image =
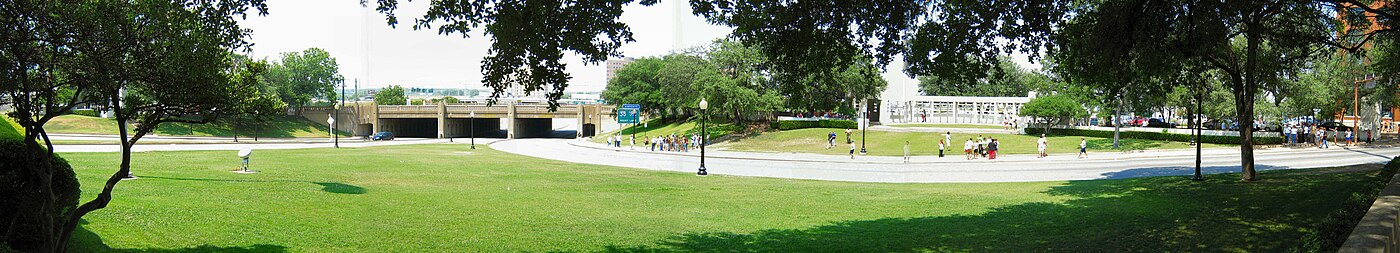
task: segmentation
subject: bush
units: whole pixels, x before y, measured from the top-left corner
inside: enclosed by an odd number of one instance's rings
[[[1341,207],[1333,211],[1323,218],[1316,229],[1308,231],[1302,239],[1302,243],[1291,251],[1296,252],[1336,252],[1347,239],[1357,224],[1365,215],[1386,185],[1390,183],[1400,166],[1400,158],[1396,158],[1385,165],[1369,183],[1360,191],[1355,193],[1343,203]]]
[[[80,115],[85,116],[94,117],[98,117],[99,113],[95,110],[89,109],[78,109],[70,111],[70,114]]]
[[[39,161],[26,150],[22,140],[0,139],[0,196],[7,196],[0,199],[0,220],[9,221],[18,215],[35,210],[36,201],[41,197],[36,189],[38,176],[31,173],[32,162]],[[55,227],[60,229],[68,211],[76,208],[80,193],[79,184],[73,171],[66,160],[55,156],[52,161],[54,171],[51,190],[55,193],[57,210],[47,215],[51,217],[57,217]],[[21,251],[37,251],[36,246],[46,238],[39,237],[38,227],[41,221],[31,217],[35,214],[28,214],[19,218],[12,229],[9,222],[0,222],[0,232],[13,230],[11,237],[0,243]]]
[[[1157,140],[1187,142],[1191,141],[1192,136],[1188,134],[1181,134],[1150,132],[1122,131],[1119,138],[1130,139]],[[1054,128],[1050,130],[1052,134],[1109,138],[1113,138],[1113,131],[1074,129],[1064,129]],[[1220,136],[1204,135],[1199,139],[1202,143],[1225,144],[1240,144],[1240,137],[1234,136]],[[1283,141],[1283,137],[1254,137],[1254,144],[1281,144]],[[1038,135],[1043,133],[1043,129],[1035,128],[1025,128],[1026,133],[1030,135]]]
[[[773,123],[772,127],[781,130],[788,130],[810,128],[827,128],[850,129],[857,129],[859,125],[857,122],[850,120],[824,120],[812,121],[790,120],[781,120]]]

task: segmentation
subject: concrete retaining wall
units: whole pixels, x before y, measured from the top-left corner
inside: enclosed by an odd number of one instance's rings
[[[1400,242],[1400,219],[1400,184],[1400,180],[1400,173],[1397,173],[1379,195],[1366,214],[1358,223],[1338,252],[1397,252],[1397,246]]]

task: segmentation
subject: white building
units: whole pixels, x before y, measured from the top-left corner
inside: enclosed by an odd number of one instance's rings
[[[887,87],[880,95],[879,122],[884,124],[899,123],[925,123],[1000,124],[1008,120],[1015,120],[1021,124],[1028,122],[1026,118],[1017,116],[1021,107],[1037,95],[1032,91],[1025,97],[972,97],[950,96],[921,96],[918,86],[918,80],[909,77],[900,71],[904,68],[904,63],[900,61],[891,63],[882,75],[888,83]]]

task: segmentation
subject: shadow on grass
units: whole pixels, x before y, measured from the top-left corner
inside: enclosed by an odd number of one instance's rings
[[[647,245],[633,246],[608,246],[601,252],[924,252],[928,251],[1015,252],[1128,252],[1151,251],[1277,252],[1289,250],[1329,212],[1341,206],[1344,199],[1365,187],[1367,180],[1376,180],[1377,165],[1359,172],[1318,174],[1295,170],[1264,172],[1256,182],[1239,182],[1237,174],[1210,174],[1204,182],[1189,181],[1184,177],[1159,177],[1112,180],[1073,181],[1047,190],[1047,194],[1072,198],[1061,203],[1034,202],[993,208],[981,214],[841,221],[813,227],[794,229],[767,229],[749,233],[709,232],[679,234]]]
[[[328,182],[316,182],[314,183],[324,187],[322,191],[333,193],[344,194],[363,194],[367,192],[366,189],[358,186],[340,183]]]
[[[318,182],[295,180],[267,180],[245,179],[215,179],[193,178],[162,177],[160,176],[143,176],[140,178],[147,179],[169,180],[192,181],[223,182],[246,183],[311,183],[323,186],[322,191],[340,194],[364,194],[368,191],[362,187],[348,184],[333,182]]]
[[[249,137],[254,136],[272,138],[293,138],[297,132],[307,132],[326,131],[330,130],[310,120],[296,116],[276,116],[264,121],[264,125],[259,127],[258,131],[247,129],[239,129],[236,134],[241,137]],[[167,123],[159,125],[153,132],[160,135],[202,135],[222,137],[230,137],[235,135],[234,130],[226,123],[220,122],[205,124]],[[336,132],[347,137],[348,133],[341,129]],[[329,137],[328,133],[325,137]]]
[[[1172,166],[1170,167],[1161,167],[1139,168],[1129,169],[1121,171],[1101,173],[1104,179],[1118,179],[1148,177],[1167,176],[1189,176],[1194,174],[1195,166]],[[1202,174],[1210,174],[1231,173],[1241,171],[1241,166],[1204,166],[1201,168]],[[1262,171],[1287,169],[1290,167],[1284,166],[1278,166],[1255,164],[1256,171]]]
[[[183,248],[150,248],[128,249],[115,249],[106,244],[100,236],[88,230],[84,226],[79,226],[73,233],[69,246],[68,252],[107,252],[130,253],[163,253],[192,252],[196,253],[207,252],[211,253],[215,252],[226,253],[269,253],[290,252],[285,246],[265,244],[257,244],[249,246],[237,247],[239,246],[230,247],[207,245]],[[81,223],[86,224],[85,220]]]

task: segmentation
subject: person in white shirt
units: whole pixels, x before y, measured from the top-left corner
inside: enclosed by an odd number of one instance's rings
[[[964,145],[964,149],[965,155],[967,160],[972,160],[973,158],[973,154],[974,142],[973,138],[969,138],[965,143]]]
[[[1087,142],[1085,138],[1081,137],[1080,149],[1079,154],[1079,158],[1083,158],[1087,157]]]
[[[910,150],[909,143],[907,140],[906,143],[904,145],[904,156],[903,158],[905,163],[908,163],[910,160]]]
[[[1037,146],[1039,154],[1039,157],[1043,158],[1048,156],[1047,152],[1048,142],[1048,141],[1043,133],[1037,142]]]

